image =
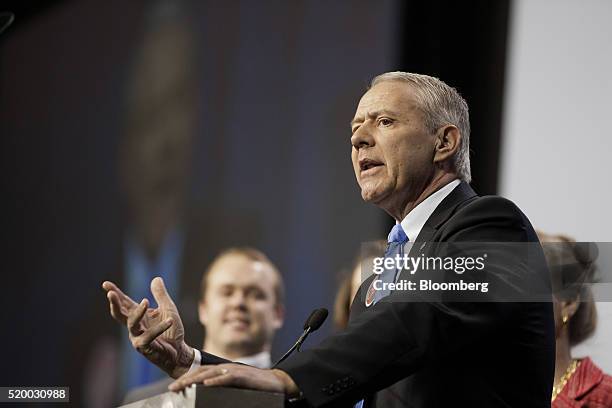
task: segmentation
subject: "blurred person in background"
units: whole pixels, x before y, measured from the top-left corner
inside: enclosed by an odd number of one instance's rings
[[[123,109],[122,127],[117,154],[117,181],[122,203],[119,233],[114,242],[116,256],[109,277],[122,283],[137,296],[144,297],[148,292],[148,284],[154,276],[163,276],[171,292],[186,310],[194,310],[197,301],[185,302],[184,288],[196,287],[206,258],[199,258],[198,248],[207,248],[204,235],[206,228],[187,213],[188,190],[190,182],[191,158],[196,129],[196,78],[194,74],[194,38],[181,10],[168,1],[159,1],[146,14],[142,35],[136,45],[127,70],[122,98],[118,102]],[[95,408],[113,406],[127,390],[164,378],[163,372],[149,364],[131,348],[129,342],[107,327],[108,321],[96,307],[89,307],[89,316],[77,325],[79,331],[85,333],[78,344],[71,345],[76,354],[88,343],[87,353],[74,359],[75,367],[70,367],[71,398],[82,405]],[[185,324],[198,332],[194,317],[188,315]],[[191,285],[182,278],[193,274],[195,278]]]
[[[198,307],[199,320],[205,331],[203,350],[214,355],[260,368],[268,368],[272,365],[270,352],[275,333],[283,325],[284,309],[284,287],[281,274],[268,257],[260,251],[249,247],[225,249],[217,256],[203,274],[200,287],[201,296]],[[168,378],[134,390],[125,397],[124,404],[150,397],[165,392],[173,379]]]
[[[272,365],[270,351],[274,335],[283,324],[284,310],[284,287],[281,275],[275,265],[261,252],[252,248],[245,247],[228,249],[219,254],[202,277],[201,288],[201,297],[198,309],[199,319],[206,332],[203,347],[206,352],[261,368],[268,368]]]
[[[564,235],[553,235],[538,231],[538,236],[541,240],[545,256],[550,270],[554,293],[554,303],[556,350],[554,385],[552,393],[552,408],[601,407],[612,407],[612,378],[601,371],[589,357],[578,359],[571,356],[571,348],[589,338],[595,331],[597,323],[597,312],[590,285],[594,282],[596,249],[593,244],[577,243],[571,238]]]
[[[345,272],[341,274],[342,278],[335,296],[333,317],[334,325],[337,330],[343,330],[348,324],[351,305],[354,300],[360,286],[372,273],[373,258],[384,256],[385,250],[387,246],[387,242],[383,240],[363,243],[359,252],[353,261],[351,273]]]
[[[127,86],[125,131],[119,145],[119,182],[125,205],[124,233],[122,251],[122,278],[126,287],[140,298],[147,296],[150,280],[155,276],[162,276],[170,292],[175,294],[180,304],[183,300],[182,280],[185,264],[185,250],[187,229],[186,214],[192,152],[196,128],[196,103],[194,65],[194,39],[186,24],[182,24],[181,15],[167,3],[161,2],[150,17],[149,27],[135,56]],[[154,369],[132,350],[128,342],[124,341],[121,349],[123,368],[123,388],[129,389],[164,377],[162,371]]]
[[[148,297],[150,280],[157,276],[161,276],[180,309],[185,311],[184,322],[188,338],[196,344],[202,341],[202,327],[198,319],[199,284],[202,273],[212,258],[224,248],[235,245],[247,245],[258,241],[259,231],[255,214],[245,211],[238,213],[218,206],[213,198],[218,194],[214,187],[207,185],[205,202],[195,202],[191,195],[195,149],[200,139],[210,143],[205,129],[200,129],[199,108],[206,95],[201,94],[198,70],[198,38],[186,3],[172,0],[157,0],[147,9],[141,36],[136,45],[126,73],[123,98],[119,103],[123,110],[123,129],[119,142],[117,156],[117,181],[122,200],[121,233],[111,245],[116,246],[115,266],[108,274],[108,279],[119,282],[137,298]],[[107,309],[95,301],[83,322],[75,322],[76,330],[83,333],[70,344],[71,355],[75,356],[69,370],[72,397],[85,407],[112,407],[129,390],[166,378],[165,373],[149,363],[132,348],[128,340],[118,336],[117,328],[109,322]],[[215,132],[215,138],[223,136]]]
[[[200,95],[197,51],[198,41],[194,24],[189,18],[187,4],[178,1],[158,0],[152,10],[142,41],[135,55],[127,85],[125,132],[119,147],[119,181],[125,205],[124,234],[122,240],[120,278],[126,288],[138,298],[148,297],[150,280],[157,276],[162,277],[168,290],[174,296],[181,310],[197,311],[199,294],[197,289],[204,265],[224,248],[235,245],[247,245],[258,240],[254,215],[244,212],[238,214],[215,206],[215,191],[213,187],[207,189],[206,203],[191,202],[190,190],[193,178],[194,150],[199,137],[198,108],[205,95]],[[124,391],[166,377],[163,372],[150,364],[133,350],[129,342],[124,339],[121,352]],[[189,313],[184,323],[190,339],[195,342],[201,342],[201,326],[196,313]],[[209,141],[205,128],[200,140]]]

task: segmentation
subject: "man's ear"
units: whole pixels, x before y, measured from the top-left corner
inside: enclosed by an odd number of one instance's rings
[[[283,326],[285,314],[285,309],[283,305],[279,303],[275,306],[275,316],[274,323],[275,329],[279,329]]]
[[[434,163],[442,163],[453,157],[457,152],[461,143],[461,135],[459,129],[452,125],[446,125],[438,130],[435,137],[435,142]]]
[[[204,326],[206,326],[207,316],[206,305],[204,301],[200,301],[198,304],[198,314],[200,323]]]

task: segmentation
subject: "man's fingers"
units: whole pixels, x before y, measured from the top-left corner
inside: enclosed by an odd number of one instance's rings
[[[226,375],[229,373],[227,369],[217,366],[202,366],[193,372],[185,374],[169,385],[169,390],[174,391],[179,391],[193,384],[202,383],[206,380],[220,375]]]
[[[140,327],[140,323],[142,318],[145,314],[147,310],[148,306],[148,299],[143,299],[139,305],[135,308],[130,311],[127,317],[127,326],[130,333],[134,336],[139,336],[142,332]]]
[[[173,391],[178,391],[183,389],[193,384],[198,383],[202,383],[206,379],[211,377],[215,375],[219,375],[219,373],[214,373],[214,370],[218,370],[218,366],[202,366],[197,369],[193,372],[185,374],[169,385],[169,389]]]
[[[107,293],[107,297],[109,301],[110,308],[110,312],[113,318],[120,323],[125,325],[127,321],[127,311],[122,307],[117,295],[115,292],[112,291]]]
[[[174,307],[174,304],[168,293],[166,289],[163,280],[159,277],[155,277],[151,282],[151,291],[157,303],[161,307],[167,308],[170,307]]]
[[[139,337],[139,341],[143,346],[147,346],[160,335],[173,325],[172,319],[166,319],[155,326],[151,328],[144,331]]]
[[[205,386],[235,386],[239,387],[241,386],[245,386],[246,384],[240,377],[232,375],[229,371],[224,373],[220,374],[213,377],[205,379],[202,381]]]
[[[202,383],[206,386],[227,386],[257,390],[285,393],[289,390],[284,380],[271,370],[263,370],[253,367],[242,365],[229,363],[216,366],[204,366],[199,368],[195,371],[180,378],[169,386],[169,389],[173,391],[181,390],[195,383]],[[287,376],[292,383],[293,381]]]
[[[117,285],[109,281],[104,281],[101,287],[109,293],[115,292],[119,301],[120,301],[122,306],[130,310],[133,306],[136,306],[136,302],[134,302],[131,298],[121,291]]]
[[[117,285],[112,282],[108,281],[104,281],[102,285],[102,288],[108,292],[110,291],[114,291],[120,294],[121,295],[126,296],[119,288]]]

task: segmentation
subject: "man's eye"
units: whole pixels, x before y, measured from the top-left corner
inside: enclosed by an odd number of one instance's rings
[[[379,121],[379,125],[385,126],[389,126],[394,122],[391,119],[387,118],[381,118]]]
[[[266,298],[266,296],[265,292],[255,288],[251,288],[253,289],[248,290],[247,295],[248,296],[254,299],[261,300]]]

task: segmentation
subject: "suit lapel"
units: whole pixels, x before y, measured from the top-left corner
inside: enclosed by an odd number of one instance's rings
[[[412,258],[417,257],[428,250],[435,234],[440,227],[446,223],[451,216],[455,213],[457,208],[462,204],[477,197],[476,193],[473,190],[467,183],[461,182],[448,196],[443,199],[425,223],[415,241],[408,252],[408,256]]]
[[[443,199],[426,222],[420,232],[415,242],[430,242],[435,232],[452,216],[459,205],[469,200],[477,197],[477,195],[471,187],[467,183],[462,181],[448,196]]]

